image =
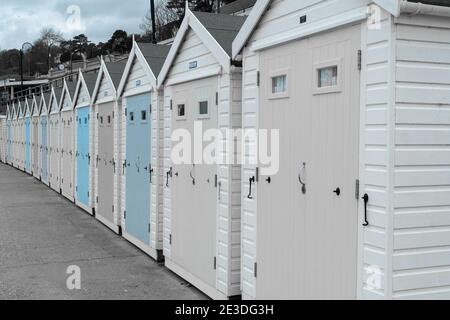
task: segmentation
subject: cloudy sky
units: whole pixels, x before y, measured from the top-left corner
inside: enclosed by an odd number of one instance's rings
[[[92,42],[107,41],[115,30],[122,29],[130,33],[141,33],[139,27],[145,14],[149,7],[149,0],[38,0],[0,0],[0,49],[18,48],[25,42],[32,42],[38,38],[40,29],[49,26],[61,31],[66,38],[82,33],[86,33]]]

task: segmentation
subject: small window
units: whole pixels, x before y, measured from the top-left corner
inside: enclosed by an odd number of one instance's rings
[[[199,115],[202,116],[207,116],[209,113],[209,108],[208,101],[203,101],[199,102]]]
[[[333,66],[329,67],[318,69],[318,88],[325,88],[336,87],[338,84],[338,66]]]
[[[101,116],[100,119],[100,123],[103,124],[103,116]]]
[[[108,124],[111,124],[111,116],[108,116],[107,119]]]
[[[84,124],[87,124],[88,122],[88,120],[85,116],[84,120]]]
[[[186,115],[186,111],[185,104],[179,104],[177,107],[177,113],[178,117],[185,117]]]
[[[287,91],[287,75],[281,75],[272,78],[272,93],[275,94],[279,94],[286,93]]]
[[[133,122],[134,120],[134,112],[130,112],[130,121]]]
[[[147,112],[144,110],[142,110],[141,113],[141,119],[142,121],[146,121],[147,119]]]

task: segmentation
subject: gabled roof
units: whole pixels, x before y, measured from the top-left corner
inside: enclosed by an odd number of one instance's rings
[[[232,58],[235,59],[239,55],[257,27],[260,21],[274,0],[258,0],[252,10],[248,18],[233,43]],[[373,0],[376,4],[391,14],[397,17],[400,15],[402,3],[412,2],[413,3],[421,3],[425,5],[433,5],[450,7],[450,0],[410,0],[406,1],[402,0]]]
[[[76,92],[77,85],[78,81],[76,82],[70,80],[64,79],[64,83],[61,97],[59,103],[59,108],[61,111],[64,107],[63,103],[64,103],[65,98],[68,97],[70,103],[69,108],[73,108],[73,99]]]
[[[50,101],[51,93],[51,91],[46,91],[40,96],[39,103],[39,114],[42,115],[47,115],[48,113],[48,109]]]
[[[101,86],[102,80],[109,81],[113,90],[113,97],[117,99],[117,92],[127,64],[127,60],[124,60],[116,62],[105,62],[102,56],[100,69],[99,71],[94,90],[92,94],[92,102],[93,104],[97,101],[98,97],[98,93]]]
[[[203,43],[212,53],[224,69],[227,74],[230,70],[231,63],[232,43],[245,21],[247,17],[224,15],[226,14],[218,14],[198,12],[193,12],[187,8],[185,17],[178,32],[164,65],[158,78],[158,85],[162,85],[166,79],[180,49],[189,30],[191,29],[202,39]]]
[[[145,44],[139,44],[133,40],[133,47],[131,51],[127,62],[119,85],[117,91],[117,96],[120,97],[124,92],[129,75],[132,70],[133,64],[136,59],[142,64],[145,72],[150,77],[153,88],[157,88],[157,78],[161,70],[169,52],[170,46],[163,45]]]
[[[63,91],[63,89],[62,87],[58,87],[52,86],[51,91],[51,93],[49,101],[47,105],[47,111],[48,113],[52,113],[59,112],[61,107],[60,103]],[[53,106],[54,104],[54,100],[58,108],[58,110],[54,110]]]
[[[31,114],[34,116],[35,116],[39,115],[40,111],[39,110],[39,105],[38,101],[40,101],[41,94],[39,95],[33,94],[33,102],[31,110]]]
[[[91,100],[91,98],[94,91],[98,76],[98,73],[91,72],[87,73],[83,73],[80,69],[78,80],[76,86],[75,93],[72,100],[74,105],[78,105],[78,101],[77,101],[80,93],[81,93],[82,86],[85,87],[88,93],[89,97],[89,103]]]
[[[32,114],[33,100],[32,98],[26,98],[24,109],[24,116],[30,116]]]

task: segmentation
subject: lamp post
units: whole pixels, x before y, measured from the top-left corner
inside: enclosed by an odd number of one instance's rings
[[[23,43],[21,48],[20,51],[20,65],[21,83],[21,91],[23,91],[23,84],[24,80],[23,73],[23,63],[24,53],[27,47],[30,49],[28,50],[32,50],[33,46],[31,43],[27,42]]]

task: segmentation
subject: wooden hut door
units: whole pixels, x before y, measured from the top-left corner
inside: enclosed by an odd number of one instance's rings
[[[97,121],[98,125],[98,153],[96,163],[98,170],[98,200],[98,210],[97,214],[104,218],[112,224],[114,221],[114,209],[113,205],[114,191],[114,158],[114,125],[113,114],[114,102],[109,103],[98,106],[98,117]]]
[[[41,179],[45,184],[48,180],[48,146],[47,142],[48,142],[47,138],[48,134],[47,128],[48,124],[48,117],[46,116],[42,116],[41,119],[41,147],[40,151],[41,163],[40,168],[41,166]]]
[[[77,184],[76,188],[77,200],[85,206],[89,206],[89,202],[90,192],[89,187],[90,165],[91,157],[89,147],[89,139],[90,135],[89,128],[89,122],[90,118],[89,114],[90,110],[88,107],[77,108],[77,118],[76,116],[77,124],[77,150],[75,156],[77,163]]]
[[[151,202],[150,185],[151,169],[151,93],[143,94],[126,98],[127,115],[126,132],[126,222],[126,232],[133,237],[146,245],[150,245],[150,218],[151,210],[150,206]]]
[[[354,26],[319,35],[266,51],[262,55],[259,121],[261,129],[279,130],[280,137],[279,172],[260,176],[258,184],[257,245],[257,268],[256,281],[257,299],[281,298],[292,299],[356,299],[358,218],[358,201],[354,193],[359,170],[359,88],[358,51],[360,47],[360,26]]]
[[[216,276],[214,260],[216,253],[216,227],[217,205],[217,189],[216,184],[217,164],[207,164],[203,161],[196,163],[194,157],[195,143],[201,151],[208,144],[194,138],[194,127],[201,125],[204,131],[199,133],[201,138],[205,130],[218,128],[218,115],[216,102],[217,78],[209,78],[178,85],[173,87],[172,118],[172,132],[178,135],[187,132],[190,136],[186,137],[192,144],[190,150],[184,150],[192,155],[189,163],[173,164],[172,194],[172,249],[171,260],[188,272],[194,275],[211,286],[215,286]]]

